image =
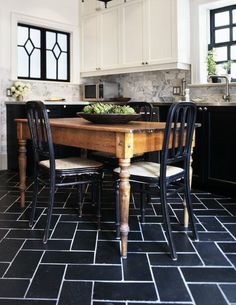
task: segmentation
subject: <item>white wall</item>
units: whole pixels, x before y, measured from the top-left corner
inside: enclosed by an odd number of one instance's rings
[[[21,15],[21,19],[35,20],[42,25],[47,24],[47,26],[54,25],[59,25],[61,29],[65,28],[65,30],[71,29],[73,34],[72,41],[72,50],[73,54],[72,61],[72,82],[78,83],[79,79],[79,6],[80,0],[0,0],[0,40],[1,44],[0,51],[0,124],[0,169],[6,169],[7,164],[6,151],[7,153],[6,140],[6,111],[5,104],[6,98],[5,91],[7,87],[9,87],[14,79],[14,71],[16,71],[16,53],[10,51],[14,50],[15,44],[14,30],[12,28],[12,24],[14,27],[14,18]],[[57,96],[57,91],[61,91],[65,93],[67,88],[69,92],[78,92],[78,98],[79,96],[78,85],[68,84],[68,85],[57,83],[50,83],[31,82],[32,86],[36,89],[32,94],[39,93],[41,91]],[[34,98],[35,94],[31,96]]]
[[[202,83],[206,83],[207,79],[206,78],[206,65],[205,61],[206,61],[207,48],[209,37],[209,21],[208,14],[209,10],[217,8],[231,5],[235,5],[235,0],[192,0],[191,3],[191,50],[192,82],[193,84]]]

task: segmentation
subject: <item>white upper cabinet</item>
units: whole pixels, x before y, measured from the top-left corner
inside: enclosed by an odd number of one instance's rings
[[[127,4],[122,6],[122,22],[121,26],[122,32],[122,38],[121,42],[122,52],[122,67],[133,67],[140,66],[144,60],[144,17],[143,2],[144,1],[140,0],[133,1],[127,2]]]
[[[83,5],[87,2],[94,3],[89,6],[92,13],[88,13],[83,16],[81,26],[82,32],[81,36],[82,58],[82,63],[81,76],[88,76],[159,70],[180,68],[181,69],[189,69],[190,60],[189,51],[190,47],[189,34],[189,28],[190,24],[189,15],[189,0],[127,0],[125,4],[123,0],[113,0],[108,3],[108,9],[96,8],[96,0],[85,0]],[[92,18],[93,22],[89,19]]]
[[[95,13],[84,16],[81,27],[81,72],[95,72],[99,74],[104,70],[111,69],[115,69],[120,66],[119,51],[119,38],[120,34],[119,27],[119,10],[112,8],[103,10],[98,14]]]

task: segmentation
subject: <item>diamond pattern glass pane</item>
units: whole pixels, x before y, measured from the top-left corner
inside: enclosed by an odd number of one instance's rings
[[[58,45],[57,43],[53,49],[53,52],[56,58],[58,59],[60,56],[61,51],[60,50],[58,46]]]
[[[58,79],[65,80],[67,79],[67,54],[65,53],[61,53],[61,55],[58,61]]]
[[[56,69],[57,65],[56,64],[56,60],[52,52],[53,51],[47,51],[46,54],[46,77],[50,79],[56,79]]]
[[[28,38],[28,28],[20,26],[18,26],[17,35],[18,45],[24,45]]]
[[[30,76],[28,74],[29,65],[28,67],[28,56],[24,48],[22,47],[18,47],[18,76],[22,77],[26,77]]]
[[[215,50],[216,57],[216,61],[223,61],[227,60],[227,47],[221,47],[217,48],[214,48]]]
[[[233,23],[236,23],[236,9],[234,10],[233,11]]]
[[[28,40],[25,46],[26,49],[29,55],[30,55],[34,47],[33,46],[30,40]]]
[[[234,46],[231,46],[231,60],[236,60],[236,45],[232,45]]]
[[[40,38],[41,34],[40,36],[40,30],[34,29],[30,29],[30,36],[31,40],[35,47],[39,48],[41,47]]]
[[[40,65],[41,67],[40,62],[41,64],[40,57],[40,50],[38,49],[34,49],[33,53],[31,54],[30,61],[31,64],[30,77],[35,78],[40,78]]]
[[[52,50],[56,42],[56,34],[52,32],[46,32],[46,48]]]
[[[223,12],[215,14],[215,24],[216,28],[218,26],[229,25],[229,11],[225,12]]]
[[[61,50],[67,52],[67,36],[63,34],[58,34],[57,37],[58,44],[60,45]]]
[[[230,35],[229,35],[230,33],[228,27],[227,29],[223,29],[217,30],[215,32],[215,43],[228,42],[230,39]]]

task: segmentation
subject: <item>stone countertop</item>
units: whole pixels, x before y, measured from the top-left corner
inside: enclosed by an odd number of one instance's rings
[[[219,106],[223,107],[225,106],[229,107],[230,106],[234,107],[236,106],[236,102],[235,101],[231,102],[211,102],[204,101],[200,102],[195,102],[196,105],[200,107],[201,106]],[[154,107],[163,106],[168,106],[172,104],[171,102],[154,102],[156,103],[152,103]]]
[[[87,105],[91,103],[87,101],[67,102],[69,101],[67,101],[44,101],[44,104],[47,105]],[[22,105],[26,104],[27,101],[5,101],[5,104],[8,105]]]

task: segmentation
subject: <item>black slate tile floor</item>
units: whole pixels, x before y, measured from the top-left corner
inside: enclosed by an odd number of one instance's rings
[[[32,193],[31,179],[27,179],[26,206],[23,210],[19,205],[18,180],[17,172],[0,171],[0,305],[150,305],[154,304],[167,305],[236,305],[236,198],[227,198],[209,193],[193,192],[192,197],[200,238],[200,242],[192,241],[190,230],[185,231],[179,222],[182,218],[181,195],[170,198],[171,221],[179,259],[175,262],[170,259],[161,217],[160,199],[154,196],[146,211],[145,225],[140,224],[138,197],[135,193],[135,200],[130,207],[130,227],[128,257],[125,261],[120,258],[120,242],[116,240],[115,231],[114,194],[111,181],[106,175],[102,198],[102,215],[101,230],[97,231],[96,208],[89,203],[90,193],[87,193],[82,218],[78,217],[75,199],[75,190],[67,188],[58,190],[56,194],[49,242],[45,246],[42,242],[43,230],[45,221],[48,191],[44,186],[40,188],[39,203],[36,213],[36,221],[32,230],[28,228],[28,219],[31,207]]]

